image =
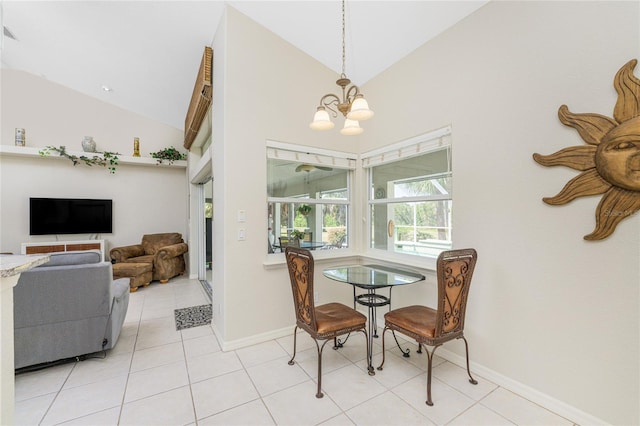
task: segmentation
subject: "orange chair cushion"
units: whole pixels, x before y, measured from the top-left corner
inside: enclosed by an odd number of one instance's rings
[[[315,307],[315,312],[316,316],[317,332],[320,334],[325,334],[341,330],[359,326],[363,326],[366,322],[366,317],[362,314],[347,306],[340,303],[329,303]]]
[[[436,311],[425,306],[414,305],[393,310],[385,314],[385,321],[416,335],[422,336],[428,338],[434,338],[436,325]]]

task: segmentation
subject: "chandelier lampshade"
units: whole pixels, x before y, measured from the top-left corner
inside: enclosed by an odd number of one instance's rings
[[[359,122],[355,120],[352,120],[348,118],[346,118],[344,123],[344,127],[339,131],[343,135],[357,135],[363,133],[364,129],[359,126]]]
[[[334,124],[331,120],[329,114],[324,106],[319,106],[314,116],[314,119],[312,123],[310,123],[310,127],[314,130],[328,130],[333,128]]]
[[[355,97],[351,105],[351,107],[347,115],[347,118],[352,120],[363,121],[370,119],[374,115],[373,111],[369,109],[368,103],[362,94],[355,95]]]
[[[351,86],[351,81],[346,77],[345,70],[345,64],[346,60],[345,51],[345,0],[342,0],[342,72],[336,84],[341,87],[342,97],[332,93],[324,95],[321,99],[313,120],[310,124],[310,128],[314,130],[327,130],[335,127],[330,116],[337,117],[339,111],[345,118],[344,126],[339,132],[344,135],[354,135],[361,134],[364,130],[360,127],[359,122],[370,119],[374,114],[360,90],[355,84]]]

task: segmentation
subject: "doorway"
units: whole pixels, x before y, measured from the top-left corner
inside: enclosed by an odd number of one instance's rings
[[[212,295],[213,259],[213,179],[209,177],[198,184],[199,192],[199,198],[198,231],[199,247],[201,247],[198,258],[198,278],[211,299]]]

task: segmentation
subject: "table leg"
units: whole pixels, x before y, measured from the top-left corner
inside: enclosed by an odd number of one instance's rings
[[[373,305],[369,308],[373,310],[370,313],[370,322],[373,326],[373,334],[370,333],[370,337],[371,336],[375,338],[379,338],[378,334],[377,333],[377,316],[376,314],[377,312],[375,304],[371,304]],[[369,289],[368,292],[372,301],[376,301],[376,296],[375,289]]]
[[[372,365],[373,351],[373,339],[379,337],[377,333],[377,321],[376,308],[379,306],[384,306],[388,304],[390,299],[383,295],[376,294],[376,289],[372,288],[369,288],[366,293],[356,295],[354,290],[354,301],[363,306],[367,306],[368,310],[368,352],[369,356],[368,359],[369,375],[375,375]]]
[[[372,304],[368,304],[368,313],[369,317],[368,330],[369,338],[367,343],[368,345],[367,351],[368,355],[368,369],[370,375],[376,375],[372,365],[373,351],[373,339],[376,328],[375,323],[375,315],[376,307]]]

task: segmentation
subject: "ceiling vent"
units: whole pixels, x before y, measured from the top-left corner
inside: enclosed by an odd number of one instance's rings
[[[212,100],[212,76],[213,52],[210,47],[205,47],[205,49],[200,66],[189,107],[185,121],[185,128],[184,147],[189,150],[201,126]]]

